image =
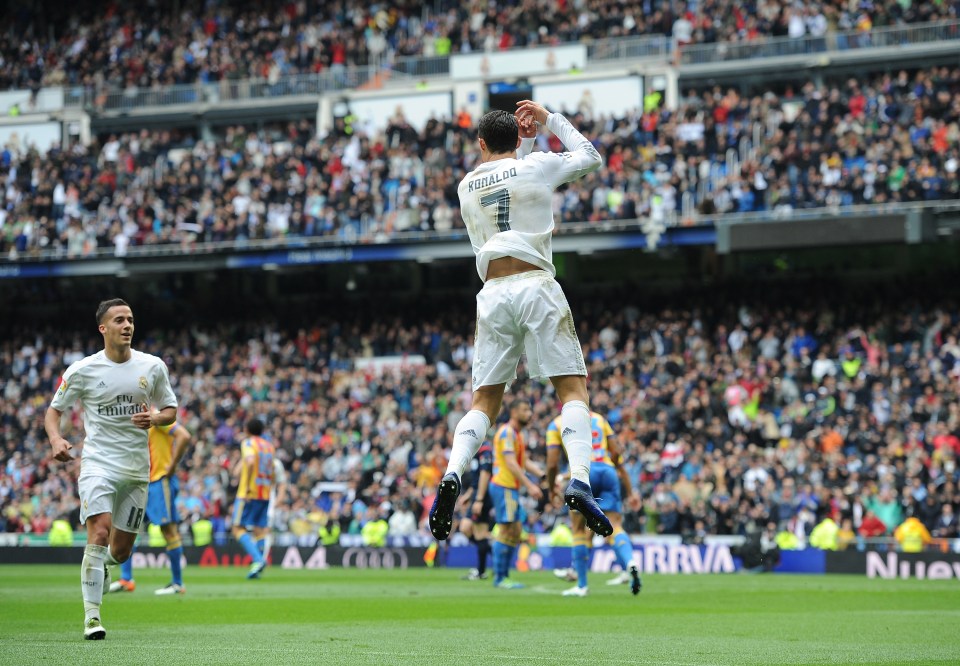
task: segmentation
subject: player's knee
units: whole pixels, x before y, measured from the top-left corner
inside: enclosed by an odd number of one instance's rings
[[[88,542],[95,545],[106,546],[109,544],[109,529],[105,528],[96,528],[88,531]]]

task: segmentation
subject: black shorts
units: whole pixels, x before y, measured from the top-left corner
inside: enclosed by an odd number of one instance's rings
[[[492,531],[495,524],[495,516],[493,500],[489,492],[489,486],[488,491],[484,498],[479,516],[477,518],[474,522],[487,524]],[[473,520],[473,515],[469,517]]]

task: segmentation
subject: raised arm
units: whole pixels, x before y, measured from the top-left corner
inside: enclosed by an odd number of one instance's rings
[[[525,119],[530,116],[537,122],[548,127],[560,140],[568,152],[560,154],[546,153],[542,165],[544,175],[553,187],[579,178],[599,168],[603,163],[601,156],[591,142],[585,137],[561,114],[548,112],[544,106],[530,100],[524,100],[517,103],[518,107],[517,114],[518,119]]]

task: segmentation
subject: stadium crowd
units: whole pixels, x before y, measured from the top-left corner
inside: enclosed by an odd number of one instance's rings
[[[0,89],[67,85],[91,90],[159,87],[173,84],[254,78],[276,81],[283,75],[389,62],[403,56],[442,56],[457,53],[557,44],[621,36],[667,35],[677,44],[756,41],[769,37],[819,37],[842,31],[865,31],[882,26],[957,18],[956,0],[931,3],[899,0],[806,2],[723,0],[691,2],[593,0],[589,2],[529,0],[420,3],[404,0],[372,5],[352,0],[336,2],[274,1],[243,8],[229,2],[185,0],[172,5],[160,1],[134,7],[116,3],[80,3],[69,17],[56,23],[42,5],[14,13],[0,38]]]
[[[831,292],[836,286],[827,280],[770,286],[747,298],[749,285],[684,291],[683,304],[643,310],[624,299],[574,301],[590,375],[592,408],[607,416],[625,450],[624,464],[643,501],[642,511],[626,514],[627,531],[678,535],[693,543],[710,534],[745,534],[770,525],[804,543],[816,523],[831,517],[849,538],[887,536],[909,516],[916,516],[935,537],[957,537],[960,502],[960,322],[956,293],[905,282]],[[223,531],[235,487],[230,471],[237,459],[240,428],[251,414],[264,419],[289,472],[289,494],[277,512],[279,529],[307,536],[334,520],[346,534],[379,517],[388,521],[391,536],[426,534],[425,515],[446,462],[450,430],[469,403],[472,315],[455,309],[443,320],[413,311],[370,324],[358,319],[320,320],[288,330],[271,321],[224,322],[217,327],[138,332],[138,348],[165,358],[180,401],[179,421],[194,433],[195,444],[182,462],[180,507],[187,524],[207,515]],[[58,516],[77,522],[76,464],[51,464],[41,416],[66,365],[99,348],[99,339],[84,332],[60,330],[7,335],[0,345],[0,436],[0,532],[44,532]],[[535,414],[526,435],[532,458],[543,460],[545,429],[558,410],[550,387],[521,375],[512,393],[531,401]],[[562,515],[562,506],[528,504],[528,531],[546,533]],[[363,360],[399,354],[406,361],[379,374]],[[83,427],[74,413],[67,436],[79,442]],[[914,298],[915,293],[945,294],[945,298]]]
[[[418,132],[399,108],[383,127],[350,115],[337,119],[329,135],[319,139],[310,120],[255,131],[241,126],[226,127],[213,141],[199,140],[188,132],[161,130],[105,135],[91,145],[42,152],[13,140],[0,148],[0,255],[12,260],[46,251],[52,256],[83,257],[105,247],[123,256],[132,245],[176,244],[188,252],[201,243],[326,236],[361,242],[379,242],[415,231],[443,231],[462,228],[455,186],[478,160],[471,117],[435,118]],[[605,168],[555,194],[555,213],[565,222],[642,219],[653,232],[704,215],[771,210],[784,217],[799,209],[874,203],[922,202],[960,198],[957,140],[960,136],[960,67],[933,67],[923,70],[798,85],[751,96],[719,88],[687,91],[677,112],[653,107],[615,118],[596,114],[588,96],[565,109],[604,155]],[[542,150],[563,150],[555,136],[539,136]]]

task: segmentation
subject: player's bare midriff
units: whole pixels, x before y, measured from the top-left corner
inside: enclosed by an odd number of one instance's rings
[[[541,268],[530,263],[514,257],[501,257],[492,260],[489,262],[486,273],[486,280],[490,280],[517,274],[525,272],[541,270]]]

